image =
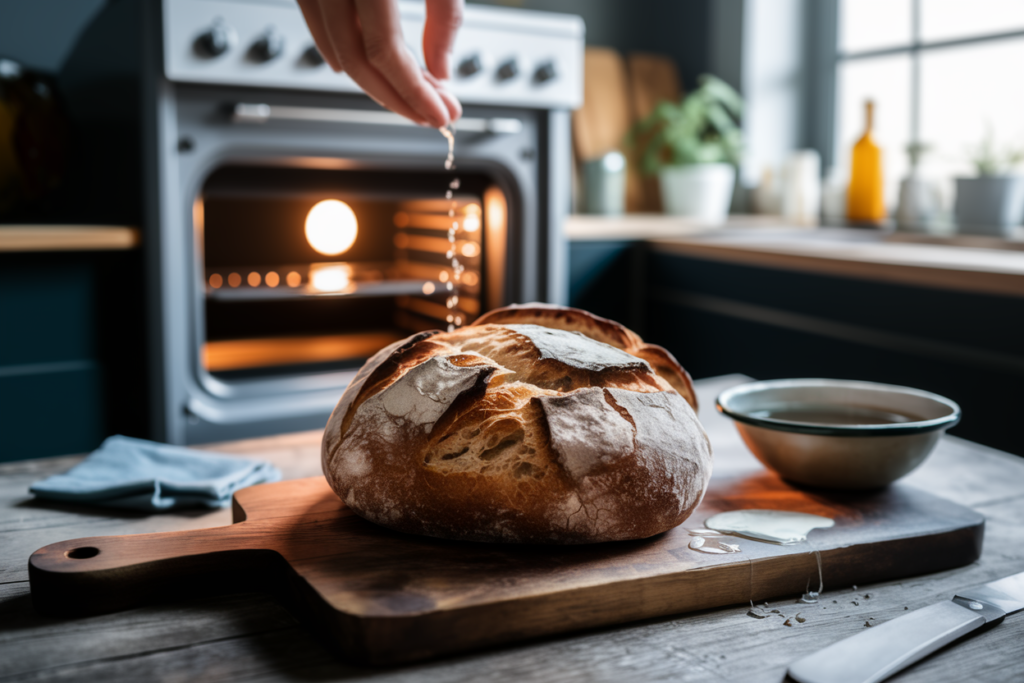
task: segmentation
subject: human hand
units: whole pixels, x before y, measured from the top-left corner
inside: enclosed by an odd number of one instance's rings
[[[456,32],[462,22],[463,0],[426,0],[426,19],[423,36],[423,47],[427,70],[421,68],[408,48],[402,34],[397,0],[298,0],[317,47],[330,67],[337,72],[345,71],[369,96],[383,106],[420,124],[441,128],[462,115],[461,104],[441,83],[451,77],[450,58]]]

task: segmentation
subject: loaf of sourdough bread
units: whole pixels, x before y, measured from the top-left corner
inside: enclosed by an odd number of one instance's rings
[[[696,402],[689,376],[667,350],[645,343],[624,326],[576,309],[534,304],[494,310],[467,327],[451,332],[424,332],[387,347],[367,361],[345,392],[327,424],[322,447],[323,472],[333,489],[353,511],[370,521],[395,530],[450,539],[531,543],[584,543],[645,538],[679,525],[699,505],[711,473],[711,448],[695,413]]]

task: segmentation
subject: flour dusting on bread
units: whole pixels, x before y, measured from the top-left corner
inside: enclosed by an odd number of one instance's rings
[[[614,347],[592,339],[579,332],[553,329],[531,324],[525,325],[507,325],[508,328],[528,338],[538,352],[541,360],[552,359],[576,368],[593,371],[601,371],[613,368],[625,369],[630,368],[650,368],[646,361]]]
[[[666,473],[664,480],[670,484],[673,493],[684,507],[699,504],[710,478],[712,467],[710,442],[689,405],[677,394],[670,392],[649,393],[645,394],[610,388],[607,391],[615,402],[629,413],[636,427],[637,457],[647,461],[647,467],[663,469]]]
[[[634,427],[605,401],[603,388],[591,387],[577,390],[565,396],[545,396],[537,398],[544,411],[550,435],[551,444],[560,462],[574,479],[580,480],[601,464],[609,464],[632,453],[634,449]]]
[[[456,398],[477,383],[481,375],[490,375],[494,369],[487,366],[463,367],[455,366],[444,357],[433,357],[413,368],[401,378],[382,392],[379,396],[363,404],[360,410],[383,410],[387,417],[381,413],[371,419],[390,418],[394,421],[407,421],[422,427],[429,433],[437,420],[449,407]]]
[[[333,468],[344,480],[354,481],[372,472],[370,453],[374,447],[387,449],[389,453],[399,452],[406,442],[417,437],[420,432],[429,434],[438,418],[443,415],[458,397],[487,379],[495,370],[490,366],[457,367],[442,357],[434,357],[410,369],[407,373],[359,406],[350,428],[339,445]]]

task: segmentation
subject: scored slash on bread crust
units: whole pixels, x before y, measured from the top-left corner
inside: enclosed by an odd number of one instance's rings
[[[535,305],[495,310],[471,326],[447,333],[422,333],[384,349],[369,360],[343,395],[326,428],[322,452],[325,477],[344,502],[365,519],[401,531],[453,539],[539,543],[580,543],[645,538],[678,525],[699,505],[711,473],[711,448],[688,398],[676,385],[691,389],[688,376],[667,351],[647,344],[623,326],[575,309]]]
[[[474,321],[473,325],[492,324],[534,324],[552,328],[579,332],[598,341],[626,351],[647,361],[661,377],[665,379],[697,411],[698,403],[690,375],[669,351],[658,345],[646,343],[634,332],[617,322],[574,308],[542,303],[512,305],[490,311]]]

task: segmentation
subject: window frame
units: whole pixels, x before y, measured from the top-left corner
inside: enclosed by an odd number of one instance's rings
[[[921,54],[938,50],[998,41],[1024,38],[1024,29],[990,33],[927,42],[921,39],[922,0],[911,0],[911,39],[909,43],[882,48],[854,51],[841,51],[839,45],[839,28],[840,2],[851,2],[856,0],[827,0],[810,3],[810,20],[808,24],[808,55],[812,64],[820,64],[819,68],[812,68],[812,91],[814,95],[808,102],[811,142],[822,154],[823,170],[833,167],[838,153],[836,146],[838,93],[836,88],[839,68],[845,62],[897,55],[909,55],[911,63],[909,145],[921,144]]]

